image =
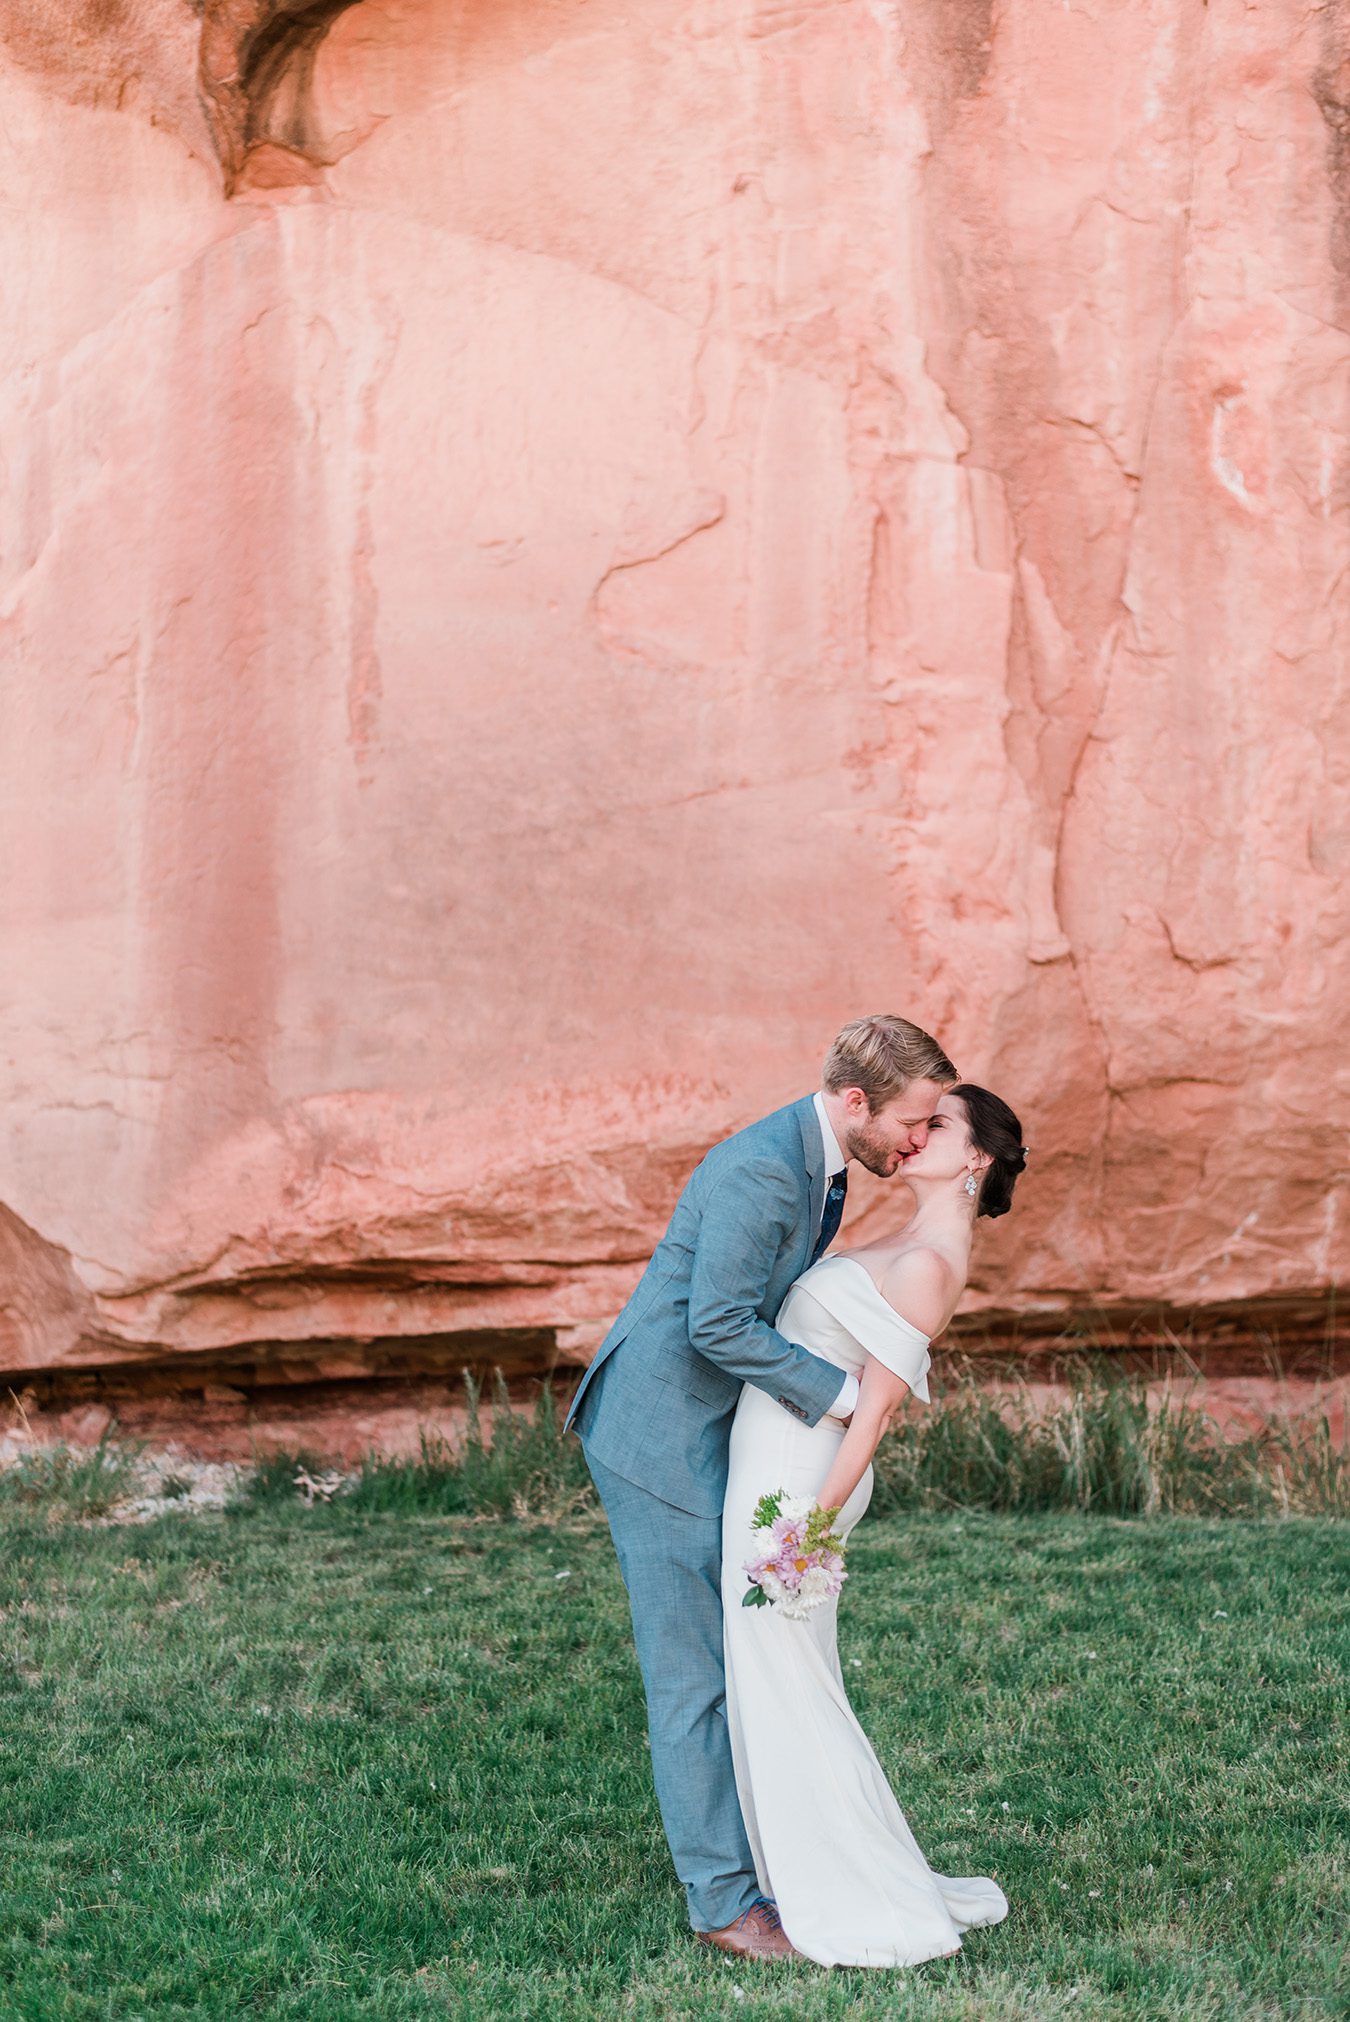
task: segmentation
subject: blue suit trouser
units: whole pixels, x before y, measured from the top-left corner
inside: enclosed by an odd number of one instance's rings
[[[737,1796],[726,1717],[721,1590],[722,1519],[695,1516],[664,1502],[587,1454],[587,1463],[606,1513],[629,1598],[637,1653],[646,1692],[652,1770],[662,1821],[678,1877],[685,1887],[690,1921],[695,1930],[721,1929],[737,1920],[761,1895]]]

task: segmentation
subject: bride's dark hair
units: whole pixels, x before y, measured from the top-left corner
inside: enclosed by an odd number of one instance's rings
[[[1008,1104],[991,1092],[976,1085],[961,1083],[948,1091],[963,1103],[969,1123],[970,1137],[976,1148],[990,1157],[993,1162],[984,1174],[976,1215],[995,1217],[1007,1213],[1011,1207],[1013,1187],[1026,1162],[1026,1148],[1023,1144],[1020,1123]]]

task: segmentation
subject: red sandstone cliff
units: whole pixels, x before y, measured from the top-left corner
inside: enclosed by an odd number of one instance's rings
[[[865,1008],[908,1012],[1021,1111],[1034,1152],[1017,1211],[984,1241],[975,1307],[1306,1302],[1345,1275],[1346,687],[1350,217],[1350,5],[1151,0],[979,4],[393,0],[288,9],[268,0],[0,4],[5,478],[0,1366],[22,1368],[192,1350],[541,1328],[580,1349],[618,1304],[705,1143],[807,1085],[835,1025]]]

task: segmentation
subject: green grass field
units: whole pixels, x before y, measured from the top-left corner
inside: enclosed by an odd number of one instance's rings
[[[904,1974],[735,1965],[690,1943],[648,1781],[641,1698],[621,1590],[603,1521],[587,1512],[560,1523],[261,1503],[247,1511],[103,1529],[9,1507],[3,1520],[0,2011],[6,2018],[353,2017],[568,2020],[585,2017],[1002,2018],[1323,2016],[1340,2012],[1347,1933],[1345,1602],[1350,1583],[1350,1531],[1335,1523],[913,1513],[871,1519],[859,1535],[840,1639],[856,1703],[931,1861],[949,1872],[996,1872],[1013,1904],[1003,1927],[969,1936],[963,1956]]]

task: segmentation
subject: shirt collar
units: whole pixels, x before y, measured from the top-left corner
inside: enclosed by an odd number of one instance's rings
[[[846,1169],[847,1160],[840,1148],[827,1112],[823,1096],[819,1091],[812,1096],[820,1128],[825,1162],[825,1174],[827,1181]]]

